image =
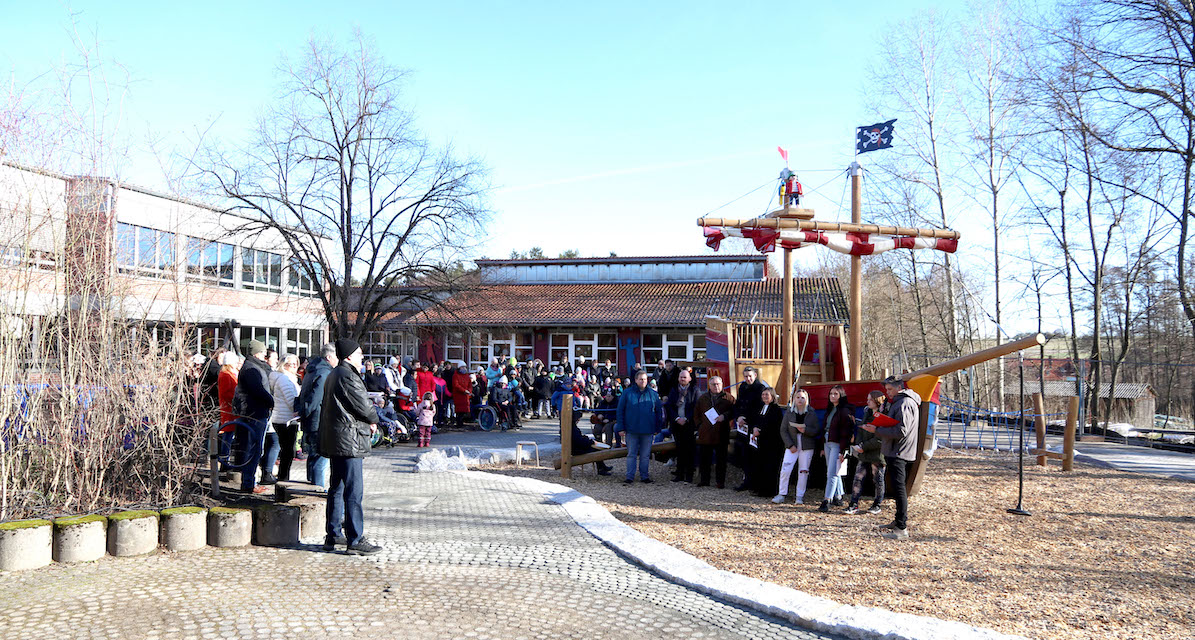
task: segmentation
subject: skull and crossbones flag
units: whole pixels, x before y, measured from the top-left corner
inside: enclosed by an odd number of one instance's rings
[[[886,122],[863,126],[857,128],[856,153],[863,153],[891,147],[893,142],[894,127],[895,119]]]

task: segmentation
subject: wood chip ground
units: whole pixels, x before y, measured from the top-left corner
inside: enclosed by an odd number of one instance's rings
[[[494,467],[489,470],[533,477],[570,486],[598,500],[620,521],[721,568],[842,602],[946,619],[1031,637],[1081,640],[1146,638],[1195,639],[1195,484],[1077,464],[1073,473],[1062,473],[1056,461],[1043,469],[1026,457],[1025,504],[1029,517],[1007,514],[1017,499],[1017,458],[1007,453],[939,450],[932,461],[921,493],[910,500],[910,540],[901,543],[883,539],[875,528],[892,520],[893,503],[886,499],[881,515],[844,515],[839,508],[826,515],[816,510],[821,491],[811,490],[804,505],[782,504],[743,493],[669,482],[669,468],[653,461],[654,485],[622,484],[623,460],[616,460],[614,476],[598,477],[589,465],[567,482],[553,469]],[[728,487],[739,481],[732,467]]]

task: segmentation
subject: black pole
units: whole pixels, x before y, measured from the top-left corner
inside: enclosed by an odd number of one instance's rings
[[[1023,352],[1018,353],[1020,395],[1019,423],[1018,424],[1020,435],[1019,441],[1018,464],[1018,502],[1016,507],[1007,510],[1008,513],[1026,516],[1032,515],[1023,506],[1024,472],[1024,461],[1025,441],[1024,432],[1025,402],[1024,359]]]

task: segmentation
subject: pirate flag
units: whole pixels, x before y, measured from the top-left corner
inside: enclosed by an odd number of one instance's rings
[[[892,147],[895,119],[886,122],[865,126],[857,127],[856,153],[863,153]]]

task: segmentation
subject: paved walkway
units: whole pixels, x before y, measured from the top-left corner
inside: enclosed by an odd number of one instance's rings
[[[452,429],[443,431],[432,436],[432,447],[444,449],[457,446],[487,449],[507,448],[512,450],[518,441],[534,441],[541,445],[554,443],[560,444],[558,420],[541,419],[524,421],[522,429],[516,430],[486,432],[478,430],[469,431]],[[394,451],[407,451],[412,454],[399,458],[404,470],[413,470],[415,448],[413,443],[395,445]]]
[[[110,558],[86,565],[55,565],[39,570],[0,576],[0,638],[507,638],[806,638],[829,638],[680,587],[623,560],[575,524],[562,508],[500,476],[480,478],[448,473],[404,474],[412,449],[398,448],[367,458],[366,530],[386,551],[369,559],[321,552],[314,546],[301,549],[209,549],[181,554],[157,553],[137,558]],[[513,433],[512,442],[530,433]]]
[[[1142,473],[1195,481],[1195,454],[1110,442],[1076,442],[1075,447],[1077,461],[1129,472]],[[940,442],[951,441],[958,446],[966,445],[973,448],[979,447],[1015,451],[1019,448],[1017,431],[969,428],[964,436],[962,424],[944,423],[938,426],[936,434]],[[1061,436],[1049,435],[1047,439],[1047,449],[1062,452],[1063,442]],[[1032,431],[1025,431],[1026,451],[1036,448],[1036,437]]]

